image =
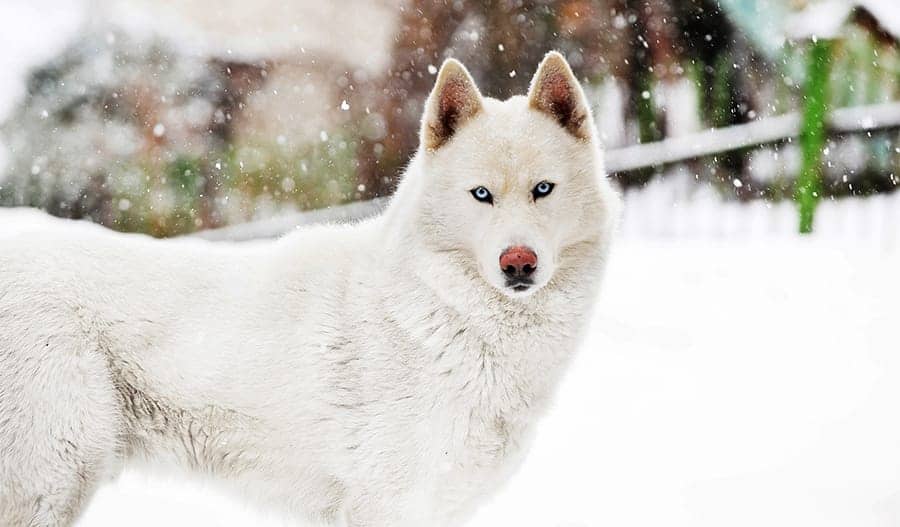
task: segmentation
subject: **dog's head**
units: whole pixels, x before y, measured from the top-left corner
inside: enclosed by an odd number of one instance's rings
[[[482,96],[463,64],[451,59],[444,62],[425,107],[420,137],[420,151],[416,161],[421,168],[420,194],[429,245],[440,252],[457,254],[487,282],[509,297],[526,297],[546,285],[578,245],[593,242],[608,228],[608,205],[615,199],[606,181],[590,110],[582,90],[564,57],[551,51],[539,66],[526,97],[516,96],[503,102]]]

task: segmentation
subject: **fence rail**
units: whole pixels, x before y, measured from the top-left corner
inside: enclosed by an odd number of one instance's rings
[[[749,147],[777,142],[796,137],[800,133],[800,113],[790,113],[729,127],[710,129],[702,132],[666,139],[661,141],[608,150],[606,154],[606,169],[612,173],[666,165]],[[273,218],[201,232],[197,236],[212,240],[242,241],[276,237],[299,226],[317,223],[357,220],[375,215],[383,209],[388,198],[377,198],[372,200],[289,214]],[[835,133],[861,132],[900,127],[900,101],[881,104],[835,109],[829,115],[828,129]]]
[[[799,134],[801,117],[799,113],[789,113],[780,116],[770,117],[744,124],[712,129],[701,132],[667,139],[657,142],[636,145],[608,151],[606,155],[607,171],[619,172],[674,163],[748,147],[772,143],[795,137]],[[900,127],[900,101],[882,104],[836,109],[830,112],[828,127],[832,132],[841,133],[858,132],[889,128]]]

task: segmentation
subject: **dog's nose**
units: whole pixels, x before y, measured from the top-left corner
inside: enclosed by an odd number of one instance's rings
[[[501,255],[499,262],[501,268],[505,275],[510,278],[526,278],[533,274],[536,269],[537,263],[537,255],[532,249],[522,246],[515,246],[506,249]]]

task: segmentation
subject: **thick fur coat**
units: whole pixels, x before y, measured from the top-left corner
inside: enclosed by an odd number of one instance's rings
[[[507,478],[525,453],[531,431],[577,347],[597,291],[618,202],[605,177],[593,123],[581,89],[561,55],[551,52],[540,66],[528,95],[501,102],[481,96],[463,65],[451,60],[443,65],[423,116],[421,145],[388,209],[379,217],[354,225],[301,229],[276,241],[243,245],[187,240],[160,241],[88,227],[58,226],[5,239],[0,252],[0,524],[7,526],[62,526],[71,525],[97,485],[127,464],[144,461],[209,475],[240,494],[308,519],[352,527],[459,526],[479,502]],[[497,261],[512,246],[532,256],[528,275],[512,287],[510,268]]]

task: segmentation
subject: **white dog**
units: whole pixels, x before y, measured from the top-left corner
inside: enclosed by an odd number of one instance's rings
[[[100,481],[134,460],[171,464],[210,476],[243,494],[306,519],[354,527],[459,526],[482,498],[496,489],[519,463],[534,426],[578,345],[594,302],[619,200],[606,180],[592,118],[582,90],[561,54],[549,53],[534,76],[528,96],[501,101],[482,97],[464,66],[452,59],[444,63],[425,108],[419,149],[384,215],[352,226],[324,226],[297,231],[277,241],[242,246],[191,240],[162,241],[83,228],[53,228],[4,241],[0,247],[0,524],[7,526],[70,526]]]

